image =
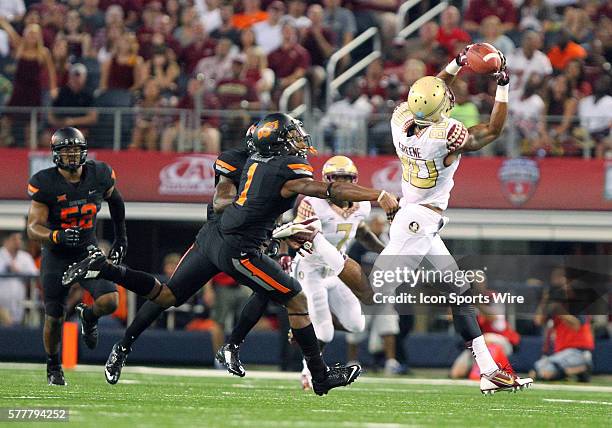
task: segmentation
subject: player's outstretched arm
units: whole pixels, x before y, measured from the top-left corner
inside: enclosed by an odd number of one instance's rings
[[[220,175],[218,184],[217,184],[213,198],[213,209],[216,214],[220,213],[228,206],[233,202],[237,193],[237,190],[232,180],[227,177]]]
[[[299,178],[301,179],[290,180],[285,183],[281,191],[281,195],[286,198],[299,194],[315,197],[322,199],[333,199],[352,202],[365,201],[377,201],[381,207],[387,214],[395,212],[399,207],[398,200],[396,196],[383,190],[377,190],[368,188],[351,183],[337,182],[328,183],[320,181],[316,181],[310,178]]]
[[[444,70],[440,71],[436,76],[442,80],[448,85],[450,86],[463,66],[467,64],[467,50],[473,45],[467,45],[456,57],[456,58],[447,65]]]
[[[106,193],[105,198],[107,202],[114,227],[114,241],[109,254],[109,259],[115,264],[120,264],[126,256],[128,245],[125,217],[125,204],[121,194],[117,188],[113,185]]]
[[[459,150],[461,152],[470,152],[479,150],[497,139],[503,130],[507,115],[508,109],[509,76],[506,70],[502,70],[497,76],[498,85],[496,93],[495,101],[491,115],[488,123],[482,123],[469,128],[469,137]]]

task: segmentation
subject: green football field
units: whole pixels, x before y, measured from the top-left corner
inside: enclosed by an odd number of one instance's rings
[[[296,374],[251,371],[242,379],[211,370],[126,368],[119,384],[112,386],[105,382],[101,367],[81,367],[76,371],[66,371],[68,387],[50,387],[45,384],[44,365],[0,364],[0,408],[20,408],[60,407],[69,409],[69,424],[85,427],[276,427],[360,427],[383,428],[424,426],[523,427],[609,427],[612,420],[612,386],[561,384],[536,385],[531,389],[517,393],[498,393],[492,396],[483,396],[476,385],[466,381],[453,382],[445,379],[381,378],[364,375],[348,388],[332,390],[328,396],[320,397],[300,390]],[[4,426],[17,427],[27,424],[0,422]]]

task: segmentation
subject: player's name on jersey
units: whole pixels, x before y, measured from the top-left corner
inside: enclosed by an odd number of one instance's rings
[[[374,294],[374,304],[437,304],[450,305],[473,304],[525,304],[525,297],[521,295],[514,295],[508,292],[502,293],[495,293],[491,295],[465,295],[457,293],[451,293],[447,295],[433,295],[426,293],[417,292],[415,293],[405,292],[389,295],[385,293],[379,292]]]

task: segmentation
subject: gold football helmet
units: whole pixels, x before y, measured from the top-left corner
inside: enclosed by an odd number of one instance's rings
[[[353,161],[349,157],[338,155],[340,156],[335,156],[327,160],[323,166],[322,171],[322,177],[323,181],[330,182],[334,181],[334,176],[348,176],[353,177],[353,182],[357,182],[358,176],[358,171]]]
[[[416,124],[420,126],[428,126],[448,118],[450,112],[454,106],[455,100],[453,93],[443,80],[433,76],[426,76],[419,79],[411,86],[407,100],[409,109],[414,116]]]

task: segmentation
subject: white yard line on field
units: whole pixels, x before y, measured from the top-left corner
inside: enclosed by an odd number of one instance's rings
[[[170,368],[138,366],[126,366],[123,370],[122,374],[139,374],[169,376],[192,377],[233,378],[237,381],[242,381],[223,370],[205,369]],[[478,387],[479,381],[462,380],[390,377],[363,376],[359,378],[359,383],[373,383],[391,385],[423,385],[446,386],[467,386]],[[531,388],[542,390],[593,392],[612,393],[612,386],[578,385],[546,384],[537,381]],[[246,380],[253,379],[278,380],[295,380],[298,373],[293,372],[265,371],[254,370],[248,371]],[[22,363],[0,363],[0,370],[37,369],[43,370],[45,366],[40,364]],[[98,372],[102,370],[102,365],[79,365],[76,370],[84,372]]]
[[[550,399],[544,398],[543,401],[552,402],[572,403],[587,404],[593,404],[608,405],[612,406],[612,402],[604,402],[588,400],[584,400],[562,399]]]

